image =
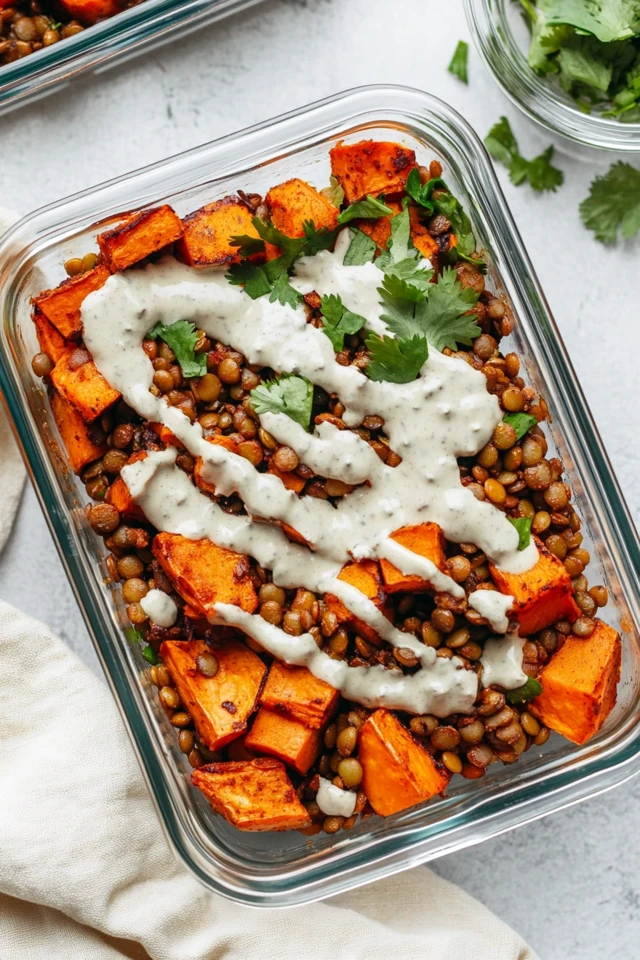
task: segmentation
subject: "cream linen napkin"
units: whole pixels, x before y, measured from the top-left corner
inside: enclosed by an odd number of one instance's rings
[[[176,860],[166,843],[115,704],[104,684],[46,627],[0,601],[0,957],[4,960],[209,960],[358,960],[387,960],[395,954],[406,960],[536,960],[536,955],[519,936],[473,898],[425,868],[418,868],[323,902],[296,909],[260,911],[238,906],[204,890]],[[0,407],[0,501],[0,550],[8,535],[25,473]],[[46,590],[46,570],[40,573]]]

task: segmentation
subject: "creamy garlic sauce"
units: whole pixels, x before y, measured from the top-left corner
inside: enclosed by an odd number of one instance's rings
[[[484,618],[497,633],[502,634],[507,632],[509,625],[507,613],[513,605],[514,597],[492,590],[478,590],[471,593],[468,598],[468,604]]]
[[[524,639],[519,637],[517,633],[511,633],[501,637],[491,638],[485,642],[483,654],[480,660],[483,667],[482,683],[485,688],[495,683],[507,690],[519,688],[527,682],[528,677],[522,669]]]
[[[430,581],[435,589],[462,596],[462,588],[430,562],[388,539],[400,527],[431,521],[439,524],[449,541],[475,543],[496,564],[507,571],[522,572],[535,564],[538,556],[534,543],[519,553],[517,530],[490,503],[478,501],[461,483],[456,457],[473,455],[487,443],[502,415],[497,398],[487,393],[484,375],[456,357],[447,357],[432,348],[417,380],[407,384],[371,381],[356,368],[339,366],[327,335],[306,322],[305,310],[270,302],[266,296],[253,301],[218,270],[195,271],[169,257],[143,269],[114,275],[83,302],[84,340],[101,374],[145,420],[164,424],[203,465],[203,475],[223,497],[237,492],[245,504],[248,516],[230,516],[196,488],[188,476],[175,465],[176,449],[149,453],[145,459],[125,467],[121,474],[135,500],[158,529],[196,539],[207,537],[219,545],[254,557],[280,585],[336,594],[354,614],[374,627],[387,642],[416,650],[423,668],[410,677],[380,667],[352,668],[321,653],[315,644],[303,654],[310,670],[356,701],[442,716],[470,710],[477,691],[476,673],[463,669],[460,659],[436,658],[433,650],[392,626],[370,600],[336,577],[349,558],[386,557],[405,573],[414,573]],[[206,440],[200,425],[149,392],[154,370],[140,343],[155,323],[169,324],[179,319],[191,320],[211,337],[239,350],[250,364],[266,365],[281,373],[297,373],[341,399],[345,425],[357,426],[368,413],[383,416],[391,447],[403,460],[396,468],[388,467],[359,436],[325,423],[310,433],[282,414],[263,414],[262,427],[292,448],[317,474],[360,485],[334,507],[329,501],[294,495],[275,475],[259,473],[248,460]],[[344,267],[345,230],[332,253],[325,251],[297,263],[294,285],[323,294],[339,293],[347,307],[365,316],[373,330],[380,322],[377,290],[382,274],[374,264]],[[304,638],[291,638],[279,629],[234,607],[218,605],[216,619],[238,626],[280,658],[293,664],[306,648]],[[310,548],[291,543],[280,528],[283,523],[299,532]]]
[[[320,777],[320,785],[316,797],[316,801],[322,812],[330,816],[339,816],[350,817],[354,813],[356,804],[357,796],[355,792],[344,790],[336,786],[325,778]]]
[[[168,628],[174,625],[176,621],[178,613],[178,609],[172,598],[162,591],[157,589],[151,589],[140,601],[140,605],[151,621],[161,627]]]

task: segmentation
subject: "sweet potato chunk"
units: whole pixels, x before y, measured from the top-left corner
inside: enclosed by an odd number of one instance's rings
[[[80,275],[67,279],[54,289],[42,292],[34,301],[37,307],[64,338],[74,338],[80,335],[82,328],[80,309],[85,298],[92,292],[102,287],[110,276],[110,272],[104,264],[99,264],[93,269]]]
[[[258,234],[252,222],[253,212],[236,196],[228,196],[201,208],[183,219],[184,236],[178,243],[177,252],[180,259],[191,266],[204,266],[221,265],[239,262],[238,248],[230,245],[231,236],[246,235],[258,238]]]
[[[281,714],[285,714],[310,728],[318,729],[327,723],[337,708],[339,699],[339,692],[325,682],[315,677],[305,666],[289,666],[276,661],[272,665],[260,699],[261,705]]]
[[[212,495],[216,494],[215,486],[205,479],[203,474],[204,468],[204,460],[197,456],[194,469],[194,480],[199,489]],[[232,436],[219,435],[207,436],[207,441],[213,444],[222,446],[233,453],[238,454],[238,443]]]
[[[118,476],[110,486],[105,499],[110,503],[117,508],[122,517],[126,519],[134,519],[143,521],[145,519],[143,511],[136,504],[131,495],[127,486],[122,477]]]
[[[345,199],[349,204],[362,199],[368,195],[394,193],[402,191],[410,170],[416,166],[415,152],[392,142],[381,142],[369,140],[353,144],[338,143],[330,152],[332,174],[339,180],[345,193]]]
[[[337,578],[352,585],[362,592],[380,608],[384,610],[385,597],[382,590],[382,583],[379,564],[372,560],[362,560],[345,565]],[[348,624],[357,630],[360,634],[376,644],[380,643],[377,633],[366,623],[355,617],[338,598],[328,593],[325,598],[326,607],[336,615],[340,624]]]
[[[246,747],[251,750],[277,757],[296,769],[300,774],[305,774],[317,758],[322,742],[321,730],[311,729],[300,722],[268,709],[261,707],[245,740]]]
[[[573,600],[571,579],[562,562],[547,550],[539,538],[533,537],[540,555],[538,561],[534,567],[522,574],[511,574],[490,565],[493,578],[501,593],[514,596],[514,604],[511,612],[518,622],[520,634],[524,636],[535,633],[562,619],[566,619],[573,623],[581,613]]]
[[[87,425],[74,406],[56,392],[52,393],[51,400],[51,408],[63,442],[66,449],[72,470],[77,474],[88,464],[102,456],[108,450],[106,442],[96,442],[92,435],[93,431],[91,426]]]
[[[125,4],[119,4],[114,0],[57,0],[57,5],[68,18],[77,20],[86,26],[93,25],[99,20],[110,17],[120,12]]]
[[[386,250],[391,236],[391,224],[392,216],[402,212],[402,202],[400,197],[394,198],[385,197],[385,204],[393,210],[395,214],[375,219],[355,219],[352,224],[373,239],[374,241],[381,250]]]
[[[621,665],[621,641],[617,630],[597,619],[596,626],[591,636],[585,639],[569,636],[562,647],[543,669],[539,679],[543,688],[542,693],[531,702],[530,711],[545,724],[576,744],[582,744],[598,731],[615,705]]]
[[[209,540],[191,540],[179,535],[159,532],[153,540],[152,551],[177,591],[190,606],[205,618],[210,613],[214,605],[219,602],[237,605],[249,613],[253,613],[259,601],[248,572],[248,565],[244,556],[218,546]]]
[[[394,214],[374,220],[358,219],[354,221],[354,225],[373,239],[379,248],[383,250],[387,249],[391,234],[391,219],[403,210],[400,199],[390,198],[385,198],[385,203],[394,210]],[[436,267],[439,250],[437,242],[429,233],[426,227],[421,221],[416,207],[410,205],[410,230],[412,242],[421,255],[431,261],[432,266]]]
[[[183,234],[182,223],[172,208],[166,204],[160,207],[144,210],[129,217],[117,226],[98,235],[97,240],[105,261],[112,273],[123,270],[181,238]]]
[[[370,804],[376,813],[387,816],[422,802],[443,791],[448,783],[448,774],[399,722],[394,714],[384,709],[379,709],[365,721],[360,729],[358,755],[363,771],[362,787]]]
[[[86,350],[70,346],[56,363],[51,375],[51,380],[57,391],[75,406],[85,421],[90,423],[121,397],[120,393],[112,388],[99,372]]]
[[[421,221],[416,207],[410,206],[410,229],[412,242],[416,248],[426,259],[430,260],[433,267],[437,267],[437,262],[439,250],[438,244],[428,231],[426,226]]]
[[[269,464],[267,472],[279,478],[287,489],[292,491],[297,494],[301,493],[304,488],[306,481],[294,471],[290,471],[284,472],[279,470],[271,460]]]
[[[49,356],[55,365],[60,358],[64,353],[68,346],[67,342],[54,326],[49,322],[41,311],[36,307],[34,311],[33,318],[36,329],[36,334],[41,351]]]
[[[436,524],[429,521],[420,525],[404,527],[392,534],[391,538],[402,546],[415,553],[430,560],[441,570],[445,570],[446,564],[444,549],[444,539],[441,528]],[[414,575],[403,575],[389,560],[381,559],[380,564],[387,593],[424,591],[430,588],[430,583]]]
[[[272,223],[284,234],[291,237],[300,237],[304,235],[304,223],[312,220],[317,230],[322,227],[332,229],[337,225],[338,209],[326,198],[305,181],[296,178],[272,188],[265,198],[271,214]]]
[[[204,641],[165,641],[160,648],[161,656],[175,684],[183,704],[192,716],[199,736],[210,750],[216,750],[245,733],[248,719],[255,709],[262,682],[267,669],[258,656],[240,641],[228,640],[214,651],[220,668],[214,677],[206,677],[197,670],[196,656],[211,650]]]
[[[311,818],[299,799],[282,763],[278,760],[264,757],[249,761],[235,761],[209,764],[201,767],[192,773],[192,783],[201,790],[215,811],[239,829],[249,831],[280,831],[300,829],[310,826]]]

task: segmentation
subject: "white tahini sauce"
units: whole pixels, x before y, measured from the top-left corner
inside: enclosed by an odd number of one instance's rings
[[[239,627],[282,661],[306,664],[311,671],[358,702],[441,716],[470,710],[477,692],[477,677],[456,658],[436,658],[435,651],[393,627],[371,600],[336,577],[350,558],[386,557],[403,571],[428,579],[435,589],[461,596],[464,591],[433,564],[389,539],[400,527],[431,521],[439,524],[449,541],[475,543],[497,566],[516,574],[532,567],[538,558],[534,543],[519,553],[517,530],[490,503],[478,501],[461,483],[456,457],[473,455],[487,443],[502,415],[497,398],[487,393],[484,375],[458,358],[447,357],[432,348],[418,379],[406,385],[371,381],[355,366],[339,366],[327,335],[306,322],[304,309],[249,297],[218,270],[195,271],[170,257],[156,264],[113,276],[83,302],[84,340],[103,376],[144,419],[164,424],[195,457],[202,457],[205,478],[224,496],[237,492],[245,505],[248,516],[230,516],[195,487],[188,476],[175,465],[176,449],[169,447],[123,469],[122,479],[156,528],[193,539],[208,538],[219,545],[253,557],[272,572],[276,584],[337,595],[356,616],[372,625],[388,643],[414,648],[422,668],[410,676],[380,667],[352,668],[321,653],[310,636],[295,637],[238,608],[219,604],[212,619]],[[146,332],[157,323],[169,324],[179,319],[191,320],[209,336],[239,350],[250,364],[266,365],[281,373],[297,373],[342,400],[346,426],[357,426],[368,413],[383,416],[391,447],[403,460],[395,469],[382,462],[359,436],[324,423],[309,434],[284,415],[266,414],[260,418],[264,428],[296,451],[318,474],[360,485],[334,507],[330,502],[293,494],[275,475],[259,473],[247,460],[205,439],[200,425],[149,392],[154,370],[141,345]],[[344,267],[345,230],[332,253],[325,251],[299,262],[292,282],[302,290],[339,294],[350,309],[363,315],[373,330],[381,328],[377,289],[383,277],[374,263]],[[309,547],[291,543],[280,528],[284,523],[303,536]]]
[[[477,590],[468,595],[468,604],[484,618],[498,634],[503,634],[507,632],[509,625],[507,613],[513,606],[514,598],[494,590]]]
[[[320,785],[316,797],[316,801],[322,812],[330,816],[339,816],[350,817],[354,813],[357,797],[355,792],[347,791],[337,787],[327,779],[320,777]]]
[[[519,637],[517,633],[511,633],[501,637],[491,638],[485,642],[483,654],[480,661],[483,667],[482,683],[485,688],[495,683],[507,690],[519,688],[526,683],[528,678],[522,669],[524,639]]]
[[[155,624],[161,627],[168,628],[174,625],[177,618],[178,610],[176,605],[172,598],[162,591],[157,589],[152,589],[140,600],[140,605],[151,621]]]

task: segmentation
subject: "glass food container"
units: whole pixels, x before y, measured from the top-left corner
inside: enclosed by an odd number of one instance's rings
[[[83,70],[103,70],[163,43],[179,31],[184,34],[258,3],[261,0],[145,0],[135,6],[88,28],[73,36],[4,66],[0,66],[0,114],[54,91],[72,81]]]
[[[555,133],[589,147],[624,152],[640,152],[640,123],[625,123],[617,119],[582,112],[571,97],[564,91],[553,77],[539,77],[526,62],[531,34],[522,17],[522,7],[511,0],[464,0],[468,25],[478,51],[499,85],[510,100],[532,119]]]
[[[0,243],[0,382],[34,484],[92,638],[133,743],[168,838],[184,863],[209,888],[242,903],[264,906],[294,905],[328,896],[481,841],[618,784],[640,769],[640,662],[635,622],[640,621],[638,578],[640,564],[637,537],[570,362],[481,143],[461,116],[439,100],[411,88],[376,86],[353,90],[163,161],[40,210],[17,224]],[[546,428],[551,447],[564,459],[598,580],[608,585],[612,599],[604,613],[623,635],[623,672],[616,708],[596,738],[580,747],[553,735],[543,748],[530,748],[513,767],[494,763],[481,781],[453,777],[446,796],[383,820],[375,816],[336,836],[242,833],[214,814],[202,794],[190,785],[191,770],[158,703],[140,647],[127,642],[125,608],[118,592],[108,583],[103,542],[91,531],[84,512],[86,492],[67,466],[42,382],[31,373],[30,358],[38,349],[30,313],[30,297],[61,280],[63,262],[95,247],[95,234],[129,210],[170,202],[181,216],[238,188],[264,194],[270,186],[297,175],[321,187],[329,183],[329,149],[339,138],[354,142],[363,138],[393,139],[416,150],[420,163],[439,158],[448,183],[471,214],[478,241],[489,261],[489,281],[512,303],[517,323],[508,345],[522,356],[523,375],[546,397],[554,422]]]

